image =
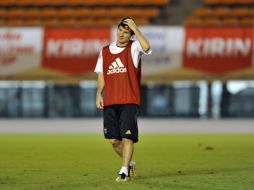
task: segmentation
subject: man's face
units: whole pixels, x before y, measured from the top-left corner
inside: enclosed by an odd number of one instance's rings
[[[117,42],[120,44],[127,44],[129,41],[131,37],[131,31],[127,29],[122,26],[119,26],[118,30],[117,28]]]

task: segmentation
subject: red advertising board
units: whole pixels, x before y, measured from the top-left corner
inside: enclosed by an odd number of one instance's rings
[[[185,43],[184,45],[183,62],[184,67],[186,67],[208,72],[216,74],[222,74],[226,72],[251,67],[252,56],[253,42],[253,28],[186,28]]]
[[[107,44],[110,40],[111,28],[103,28],[95,29],[97,28],[71,29],[47,28],[46,27],[44,37],[43,62],[43,67],[65,72],[71,74],[83,74],[90,71],[94,70],[99,53],[102,47]]]

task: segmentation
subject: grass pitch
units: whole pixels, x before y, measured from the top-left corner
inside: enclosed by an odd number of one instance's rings
[[[140,142],[136,144],[135,151],[135,160],[137,163],[137,178],[133,181],[123,184],[118,184],[114,182],[121,164],[120,160],[114,152],[110,145],[101,135],[93,134],[64,134],[0,134],[0,190],[99,190],[110,190],[114,189],[121,190],[200,190],[254,190],[254,135],[242,134],[186,134],[140,135]]]

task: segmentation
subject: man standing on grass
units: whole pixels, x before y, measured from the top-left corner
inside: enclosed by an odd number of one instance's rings
[[[139,29],[133,19],[129,17],[124,17],[118,25],[117,30],[117,41],[113,42],[102,49],[99,56],[95,70],[98,75],[98,87],[96,97],[96,107],[103,110],[104,126],[104,136],[109,140],[117,154],[122,158],[122,167],[120,168],[119,175],[116,179],[116,182],[123,182],[128,181],[136,176],[135,171],[135,163],[132,159],[134,148],[134,143],[138,142],[138,132],[137,119],[140,103],[141,71],[141,57],[144,53],[147,55],[151,53],[149,42]],[[134,34],[137,40],[130,40]],[[102,95],[104,92],[104,98]]]

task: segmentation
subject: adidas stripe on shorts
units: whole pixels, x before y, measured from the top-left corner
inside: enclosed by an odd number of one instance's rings
[[[115,139],[122,140],[122,138],[132,139],[134,143],[139,141],[138,140],[138,129],[137,120],[139,109],[138,105],[134,104],[120,104],[118,105],[112,105],[104,107],[103,111],[104,125],[104,135],[106,139]]]

